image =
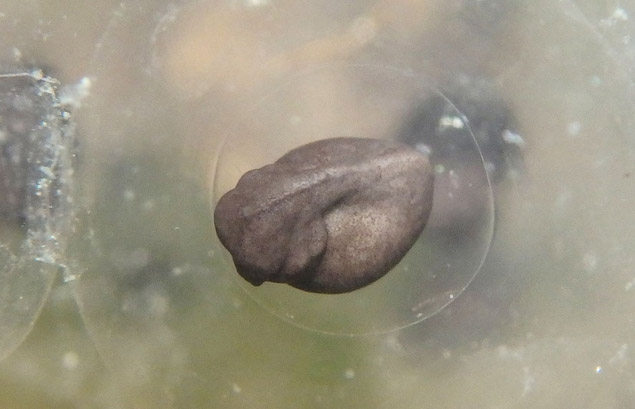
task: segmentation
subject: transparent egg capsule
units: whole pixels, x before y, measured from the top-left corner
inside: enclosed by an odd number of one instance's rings
[[[230,268],[243,289],[263,307],[283,319],[297,326],[325,333],[350,334],[384,333],[411,325],[432,316],[459,296],[477,274],[488,251],[494,228],[494,204],[489,172],[468,118],[445,94],[426,83],[424,77],[389,67],[335,64],[318,68],[285,79],[263,93],[260,100],[245,110],[243,122],[228,131],[214,167],[212,202],[214,209],[222,196],[234,188],[243,174],[275,162],[288,152],[316,141],[339,137],[365,138],[406,145],[428,158],[433,180],[432,207],[423,230],[402,259],[382,277],[366,286],[337,294],[325,294],[299,290],[292,285],[270,282],[255,286],[236,274],[230,253],[225,251]],[[403,210],[392,210],[385,219],[397,221]],[[431,181],[423,171],[418,181],[422,186]],[[270,175],[261,182],[275,184],[276,176]],[[360,234],[353,240],[363,240],[368,235]]]

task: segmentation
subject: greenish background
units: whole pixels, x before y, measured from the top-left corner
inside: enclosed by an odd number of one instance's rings
[[[0,363],[0,408],[547,408],[580,407],[627,408],[635,406],[635,259],[632,251],[635,246],[635,141],[632,135],[634,49],[631,42],[635,4],[629,1],[356,1],[213,1],[176,3],[151,1],[4,1],[0,8],[1,57],[16,64],[44,66],[66,85],[91,77],[91,93],[74,112],[81,155],[76,175],[78,214],[67,256],[67,276],[60,273],[24,342]],[[262,308],[239,285],[213,234],[210,199],[210,167],[228,129],[240,130],[245,107],[259,97],[267,84],[312,65],[339,60],[390,65],[425,73],[433,84],[466,72],[490,77],[514,111],[525,146],[526,178],[503,181],[496,189],[497,221],[495,238],[483,269],[465,293],[443,311],[421,323],[393,333],[353,337],[335,336],[294,327]],[[197,51],[202,45],[219,57],[211,60]],[[319,91],[329,84],[309,84]]]

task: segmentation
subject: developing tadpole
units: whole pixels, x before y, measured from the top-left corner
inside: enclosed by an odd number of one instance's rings
[[[259,285],[266,281],[284,283],[309,292],[326,293],[343,293],[359,289],[381,278],[403,258],[423,230],[432,209],[433,173],[427,156],[404,144],[383,140],[360,138],[335,138],[317,141],[292,150],[270,165],[248,172],[242,176],[235,188],[224,195],[217,204],[214,214],[216,230],[221,241],[231,254],[239,274],[253,285]]]

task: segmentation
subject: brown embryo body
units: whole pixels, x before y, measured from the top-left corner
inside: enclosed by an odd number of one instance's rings
[[[231,254],[239,274],[253,285],[259,285],[266,281],[285,283],[305,291],[323,293],[344,293],[366,286],[383,276],[400,261],[417,239],[425,225],[432,207],[433,173],[427,156],[404,144],[383,140],[359,138],[333,138],[307,144],[290,151],[274,163],[248,172],[242,176],[236,187],[221,198],[214,212],[216,231],[221,242]]]

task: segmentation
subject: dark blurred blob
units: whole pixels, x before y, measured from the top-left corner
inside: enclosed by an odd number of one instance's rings
[[[435,184],[435,206],[443,212],[429,228],[438,232],[438,237],[446,235],[449,242],[459,243],[468,225],[478,223],[477,216],[485,205],[482,193],[490,189],[483,175],[483,165],[495,192],[496,185],[507,179],[518,179],[523,173],[522,149],[525,143],[516,129],[515,121],[509,106],[498,96],[498,91],[492,82],[483,77],[460,76],[452,83],[440,90],[440,94],[434,94],[420,105],[413,108],[410,115],[406,118],[397,138],[421,150],[430,152],[431,164],[436,167]],[[461,189],[456,186],[476,186],[471,189]]]
[[[525,173],[523,157],[524,140],[519,131],[511,109],[500,96],[495,84],[482,77],[461,76],[454,82],[440,90],[442,95],[434,95],[414,109],[403,125],[398,139],[418,148],[429,151],[432,164],[438,168],[435,177],[435,206],[440,214],[435,224],[427,227],[434,229],[434,238],[440,251],[459,254],[467,248],[471,239],[465,235],[472,225],[477,229],[478,221],[474,218],[483,210],[478,207],[484,205],[480,191],[489,188],[483,176],[483,165],[491,183],[495,207],[505,193],[500,187],[508,182],[513,185],[522,181]],[[522,285],[522,278],[510,276],[513,272],[509,267],[512,263],[499,248],[492,257],[491,253],[484,268],[466,292],[439,314],[407,332],[404,337],[420,347],[446,349],[462,345],[470,347],[473,343],[494,337],[494,328],[512,320],[510,303],[514,298],[514,288]],[[477,189],[454,189],[457,184],[463,186],[467,184],[480,184]],[[474,138],[480,150],[480,154],[475,149]],[[449,172],[453,169],[461,169],[453,175]]]
[[[494,185],[506,178],[518,177],[523,168],[522,157],[523,140],[514,138],[519,137],[515,120],[509,107],[499,96],[496,86],[488,79],[477,77],[461,76],[454,82],[440,91],[445,95],[434,95],[419,106],[414,108],[401,130],[398,139],[413,146],[426,145],[432,152],[431,158],[437,162],[463,163],[467,160],[480,160],[474,153],[474,144],[471,134],[462,126],[455,126],[447,119],[452,119],[458,111],[473,133],[481,152],[489,177]]]

